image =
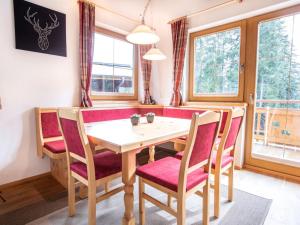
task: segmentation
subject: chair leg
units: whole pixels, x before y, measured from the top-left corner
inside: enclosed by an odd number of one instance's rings
[[[209,223],[209,203],[210,181],[208,180],[206,185],[203,188],[203,204],[202,221],[203,225],[208,225]]]
[[[96,187],[91,185],[89,186],[88,187],[88,224],[91,225],[96,225]]]
[[[214,178],[215,176],[214,185],[214,215],[217,219],[219,217],[220,213],[220,180],[221,176],[220,173],[216,172]]]
[[[233,186],[234,172],[234,165],[233,165],[229,168],[228,183],[228,201],[231,201],[229,202],[233,201],[233,188],[234,184]]]
[[[140,225],[144,225],[145,223],[145,201],[142,196],[143,192],[144,194],[145,185],[142,180],[143,179],[139,178],[139,217]]]
[[[75,178],[73,177],[69,174],[68,185],[68,207],[69,215],[70,217],[75,215],[76,211],[75,204]]]
[[[172,207],[172,196],[168,194],[167,206],[168,205],[170,207]]]
[[[155,146],[150,146],[149,149],[149,158],[148,163],[154,162],[155,160]]]
[[[104,188],[106,193],[109,192],[109,188],[110,184],[108,181],[106,184],[105,182]]]
[[[182,198],[178,198],[177,201],[177,225],[185,225],[185,216],[186,212],[185,205],[185,199],[184,197]]]

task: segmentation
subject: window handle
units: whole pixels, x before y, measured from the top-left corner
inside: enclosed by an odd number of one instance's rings
[[[245,64],[240,64],[240,72],[243,73],[244,73],[245,69]]]

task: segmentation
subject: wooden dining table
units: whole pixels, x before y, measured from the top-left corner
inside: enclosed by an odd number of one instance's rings
[[[135,224],[134,211],[134,189],[136,165],[136,153],[145,148],[154,146],[181,137],[186,136],[189,132],[190,125],[191,121],[187,119],[181,119],[166,117],[162,117],[156,116],[153,123],[148,123],[145,117],[140,118],[140,123],[136,126],[132,126],[130,119],[124,119],[90,123],[85,125],[85,129],[90,141],[94,144],[111,150],[119,154],[122,154],[122,181],[124,184],[124,193],[125,191],[124,200],[125,210],[122,225],[131,225]]]

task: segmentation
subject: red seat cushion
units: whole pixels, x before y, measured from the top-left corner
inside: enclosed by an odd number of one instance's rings
[[[233,161],[233,157],[229,155],[224,155],[222,161],[222,168],[224,167]],[[212,164],[212,168],[215,168],[216,160],[216,154],[217,154],[214,150],[213,155]],[[175,159],[176,158],[181,160],[183,156],[184,152],[183,151],[178,153],[175,155]]]
[[[122,166],[122,158],[121,154],[116,154],[112,152],[108,151],[105,151],[94,155],[95,172],[95,176],[97,180],[108,176],[116,173],[121,172]],[[88,179],[88,176],[86,164],[85,164],[81,162],[76,162],[71,164],[71,170],[83,177],[87,179]]]
[[[44,145],[45,148],[55,154],[64,153],[66,151],[64,142],[63,140],[59,140],[57,141],[45,142]]]
[[[167,157],[162,159],[146,165],[139,167],[136,172],[137,175],[151,181],[163,186],[176,192],[177,192],[179,175],[181,160],[177,159],[173,157]],[[187,180],[187,185],[186,189],[187,191],[199,184],[208,178],[208,174],[201,168],[194,171],[188,175]]]

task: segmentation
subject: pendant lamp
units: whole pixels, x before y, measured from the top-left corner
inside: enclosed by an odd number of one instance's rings
[[[162,60],[166,59],[166,56],[155,46],[149,50],[143,57],[144,58],[142,59],[155,61]]]
[[[143,12],[142,16],[142,20],[141,24],[137,26],[134,30],[130,31],[132,32],[126,36],[126,39],[130,42],[134,44],[144,45],[147,44],[152,44],[156,43],[160,40],[159,36],[155,33],[153,29],[145,24],[145,15],[151,1],[152,0],[149,0],[146,5]]]

